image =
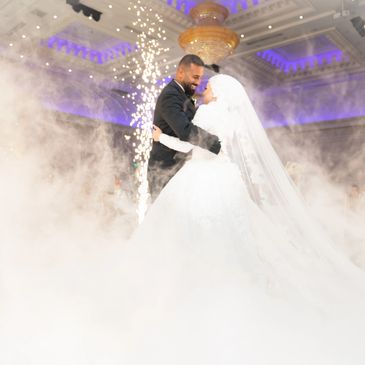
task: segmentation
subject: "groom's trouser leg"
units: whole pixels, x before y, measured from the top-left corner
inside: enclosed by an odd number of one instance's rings
[[[149,189],[151,196],[151,200],[154,201],[173,176],[175,175],[178,170],[182,167],[183,163],[167,164],[163,161],[151,161],[150,159],[148,166],[148,173],[147,178],[148,176]]]

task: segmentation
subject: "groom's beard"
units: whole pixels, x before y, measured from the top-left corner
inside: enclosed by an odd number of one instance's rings
[[[195,93],[195,89],[194,87],[193,89],[193,84],[183,83],[182,85],[185,91],[185,93],[188,97],[192,97]],[[197,87],[195,84],[194,86]]]

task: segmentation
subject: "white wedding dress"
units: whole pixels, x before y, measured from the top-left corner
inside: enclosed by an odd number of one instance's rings
[[[232,161],[228,146],[235,129],[227,119],[228,115],[219,102],[212,102],[199,108],[193,123],[219,136],[222,142],[222,150],[219,156],[171,137],[162,135],[161,142],[174,149],[186,152],[193,147],[193,156],[171,180],[151,207],[144,221],[136,231],[126,248],[122,265],[123,275],[122,286],[128,294],[123,310],[126,316],[126,364],[140,364],[239,365],[293,365],[359,365],[365,363],[365,352],[362,347],[365,336],[365,276],[324,239],[305,244],[306,232],[302,229],[303,239],[291,232],[291,222],[280,222],[282,212],[277,204],[263,200],[259,203],[252,198],[239,166]],[[308,230],[317,231],[315,227],[307,226]]]

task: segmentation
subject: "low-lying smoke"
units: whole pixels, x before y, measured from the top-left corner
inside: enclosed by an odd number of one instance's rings
[[[0,195],[2,203],[0,209],[0,363],[8,365],[33,364],[126,364],[154,363],[157,358],[174,358],[176,364],[189,362],[196,353],[198,363],[217,362],[224,345],[226,358],[220,360],[233,364],[241,357],[236,341],[242,341],[247,345],[245,359],[251,363],[278,363],[270,357],[277,349],[286,354],[281,339],[291,340],[291,332],[296,326],[302,330],[293,346],[294,350],[288,349],[286,363],[302,350],[300,339],[307,341],[314,327],[306,327],[306,315],[298,319],[297,313],[285,313],[278,298],[276,313],[281,313],[283,324],[279,327],[270,315],[272,302],[262,301],[262,307],[258,308],[247,298],[242,299],[253,317],[248,323],[243,310],[241,318],[232,318],[224,300],[197,292],[197,298],[203,302],[207,311],[203,313],[194,313],[195,307],[189,308],[189,300],[182,302],[191,315],[190,322],[184,323],[184,318],[174,318],[182,332],[174,334],[176,340],[187,341],[190,351],[176,358],[175,348],[181,349],[181,345],[166,338],[159,342],[160,328],[145,334],[145,338],[129,337],[125,319],[125,299],[132,294],[121,291],[121,264],[125,245],[135,226],[134,205],[126,199],[122,208],[127,214],[116,213],[110,201],[116,169],[123,170],[129,162],[114,156],[110,137],[102,123],[80,142],[80,133],[70,125],[59,122],[56,114],[45,110],[40,103],[40,94],[53,91],[52,80],[38,78],[36,83],[26,69],[2,62],[0,78],[2,87],[0,145]],[[319,221],[327,227],[342,250],[361,266],[361,262],[347,244],[362,235],[361,223],[343,215],[343,194],[323,170],[322,162],[307,149],[302,151],[312,163],[305,181],[305,195]],[[224,339],[225,330],[218,334],[219,342],[214,345],[203,340],[204,334],[218,330],[207,321],[213,301],[218,308],[221,304],[227,316],[220,325],[231,335],[231,323],[247,328],[251,336]],[[298,363],[316,363],[309,350]],[[140,345],[148,352],[132,359],[126,357],[128,353],[137,353]],[[169,332],[168,314],[162,313],[165,334]],[[298,156],[282,148],[280,155]],[[202,324],[190,329],[191,318]],[[137,330],[143,333],[144,324],[137,321]],[[237,295],[229,288],[225,288],[224,295]],[[314,342],[309,344],[313,350],[322,346]],[[139,274],[131,266],[130,275]],[[276,339],[278,328],[284,332]],[[157,354],[155,358],[148,358],[149,353]],[[359,168],[357,164],[351,164],[350,169]],[[265,344],[265,351],[261,351],[261,343]],[[177,292],[175,298],[181,298],[181,293]],[[207,354],[205,358],[198,357],[203,353]],[[284,147],[277,139],[276,145]],[[127,263],[123,270],[128,273]],[[346,323],[342,328],[346,334]]]

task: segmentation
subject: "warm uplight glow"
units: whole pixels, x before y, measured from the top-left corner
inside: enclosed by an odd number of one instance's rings
[[[179,35],[179,45],[188,53],[198,54],[206,64],[216,64],[233,53],[233,51],[239,43],[239,38],[237,34],[230,29],[223,26],[222,24],[228,16],[229,12],[227,8],[220,4],[209,2],[204,2],[194,6],[189,13],[194,20],[195,25],[189,28]]]

